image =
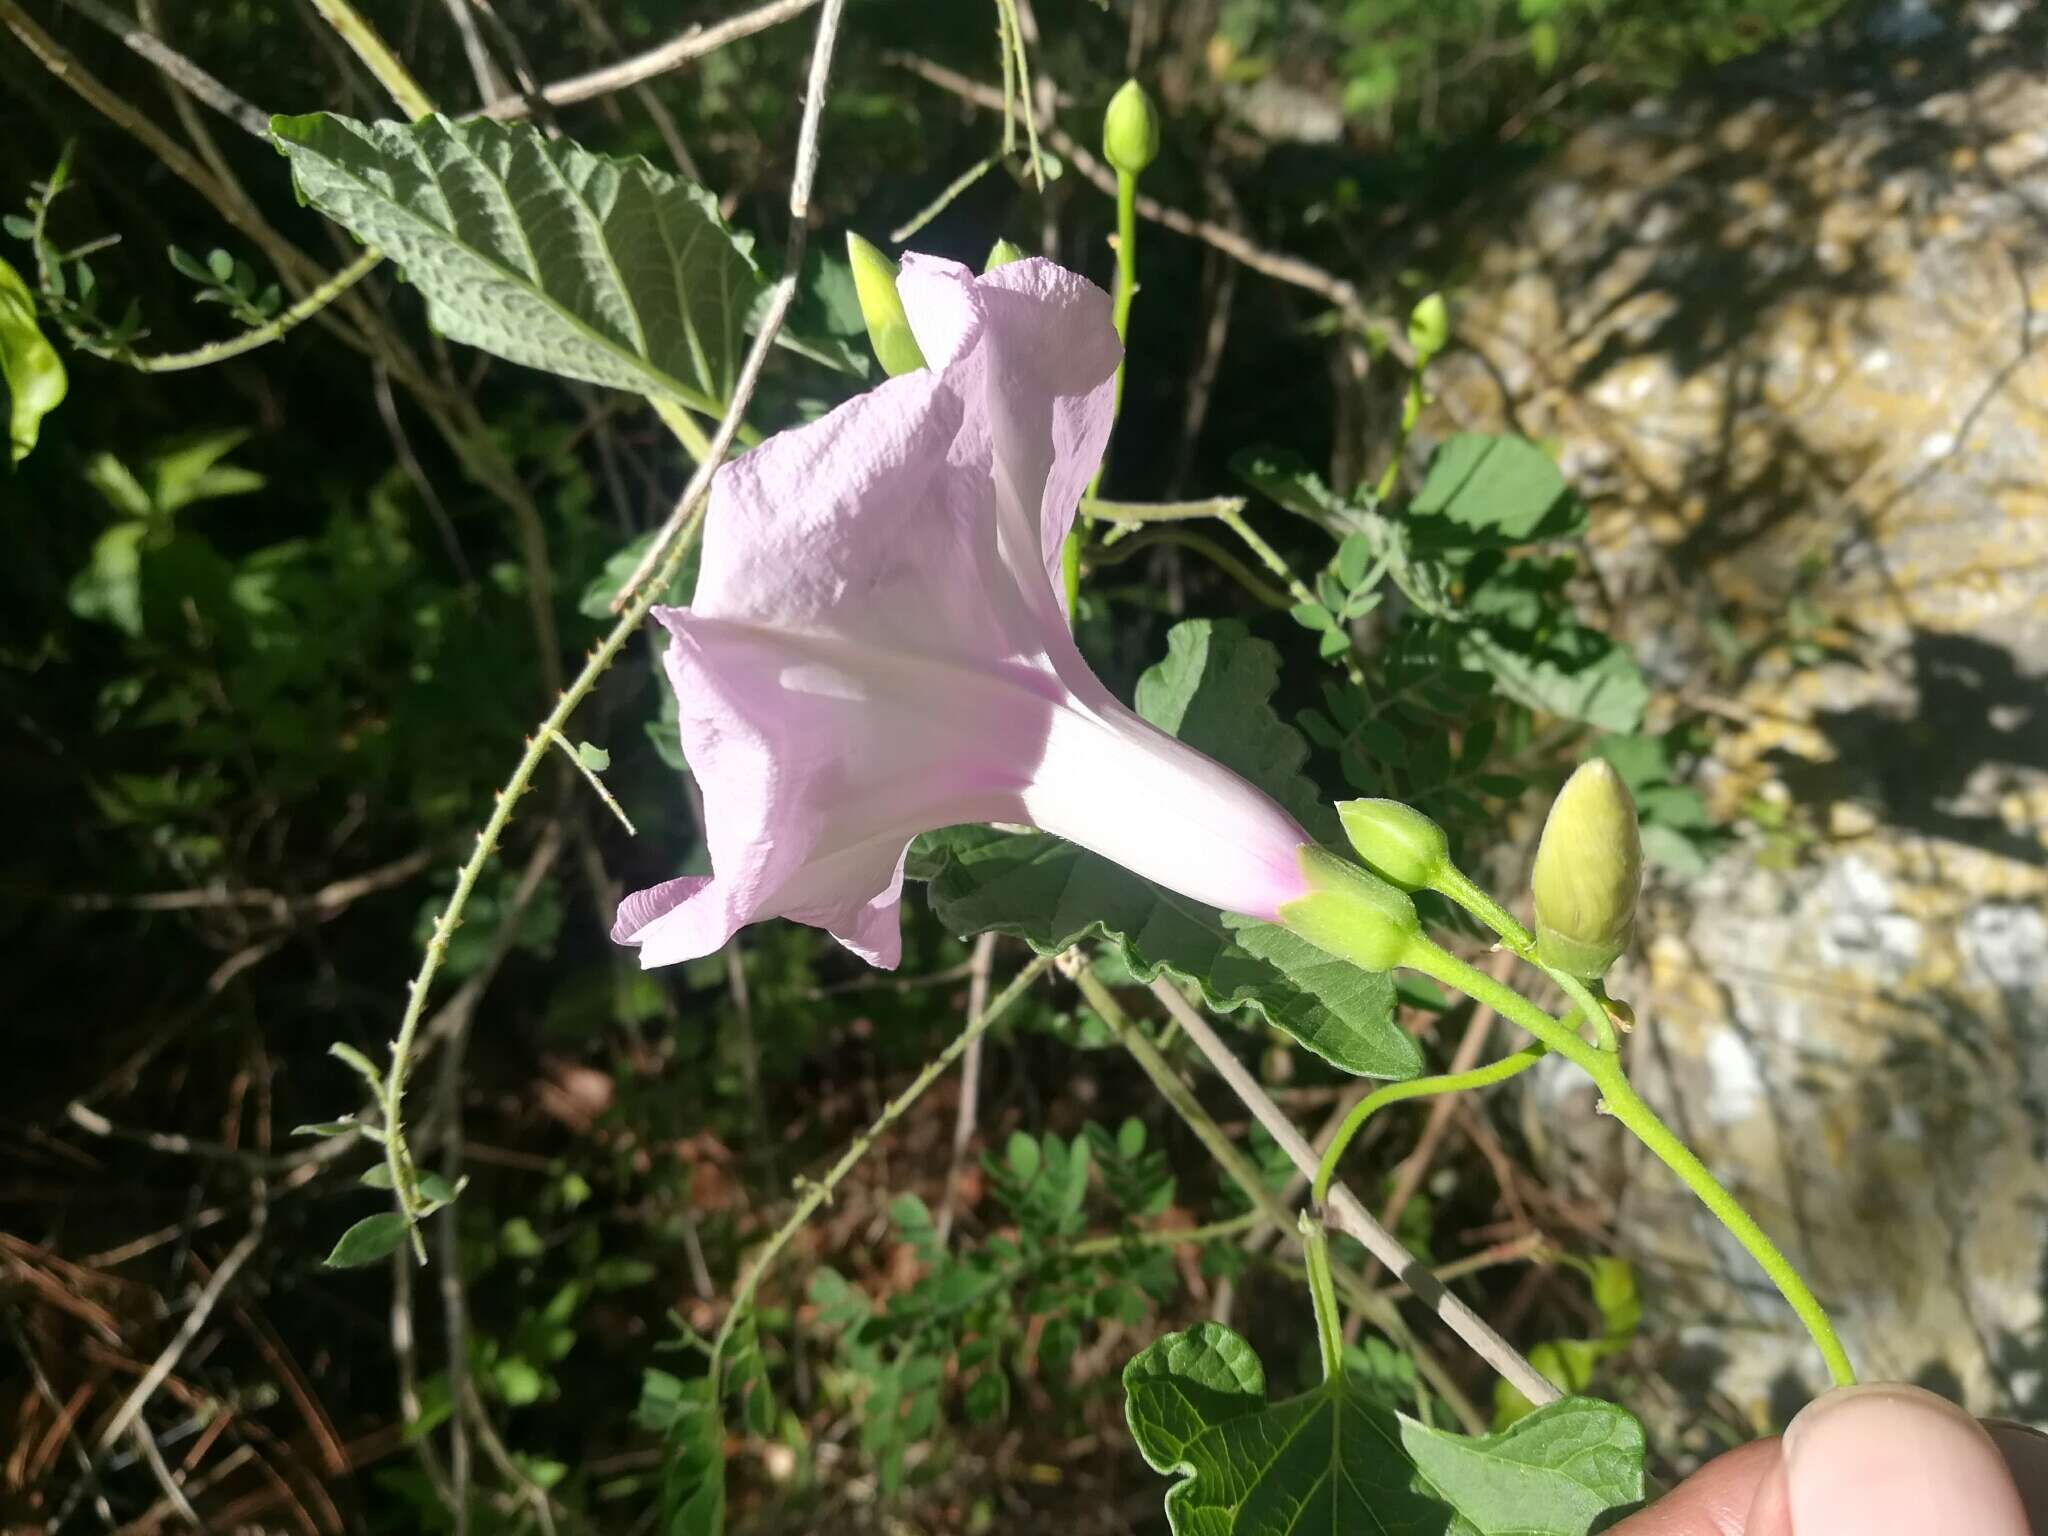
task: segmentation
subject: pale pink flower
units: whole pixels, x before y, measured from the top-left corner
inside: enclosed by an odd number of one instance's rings
[[[1275,802],[1219,764],[1146,723],[1111,696],[1082,659],[1067,630],[1058,572],[1061,544],[1109,434],[1118,346],[1106,293],[1042,259],[1013,263],[979,278],[953,262],[909,256],[899,288],[928,368],[892,379],[809,425],[780,434],[721,470],[714,482],[693,606],[653,611],[672,636],[665,663],[679,702],[682,747],[701,788],[713,875],[684,877],[629,896],[613,930],[650,968],[713,953],[743,924],[779,916],[822,927],[870,963],[892,968],[900,958],[899,907],[906,847],[918,833],[962,822],[1026,823],[1069,839],[1193,900],[1268,920],[1307,889],[1296,852],[1309,838]]]

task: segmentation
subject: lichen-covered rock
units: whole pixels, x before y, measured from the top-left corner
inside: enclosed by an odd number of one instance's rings
[[[1886,61],[1817,53],[1729,76],[1698,95],[1586,131],[1475,224],[1459,336],[1470,350],[1440,365],[1434,430],[1513,425],[1551,442],[1593,507],[1591,549],[1613,620],[1663,689],[1663,712],[1714,716],[1721,742],[1700,778],[1744,839],[1702,879],[1652,898],[1636,954],[1616,978],[1647,1024],[1633,1047],[1644,1089],[1755,1209],[1828,1301],[1865,1373],[1925,1381],[1986,1410],[2048,1416],[2043,1288],[2048,1276],[2048,255],[2048,94],[2035,18],[2010,7]],[[1700,1319],[1695,1379],[1763,1423],[1822,1382],[1817,1358],[1758,1273],[1672,1182],[1629,1155],[1587,1120],[1552,1165],[1622,1196],[1622,1241],[1640,1255],[1666,1320]]]

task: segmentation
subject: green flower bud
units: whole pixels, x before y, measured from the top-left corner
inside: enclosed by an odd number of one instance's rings
[[[992,247],[989,253],[983,269],[984,273],[990,272],[1000,267],[1025,259],[1025,252],[1007,239],[998,239]]]
[[[1137,176],[1157,158],[1161,143],[1161,121],[1156,106],[1147,92],[1135,79],[1129,79],[1112,97],[1105,112],[1103,136],[1103,156],[1117,172]]]
[[[874,354],[886,374],[893,377],[925,367],[925,360],[912,332],[896,286],[898,264],[860,236],[849,231],[847,247],[857,295]]]
[[[1336,808],[1353,847],[1372,871],[1407,891],[1432,888],[1450,864],[1446,834],[1436,823],[1415,808],[1390,799],[1362,799],[1339,803]]]
[[[1385,971],[1406,963],[1416,944],[1424,941],[1420,921],[1410,898],[1380,878],[1314,845],[1303,845],[1297,856],[1310,888],[1308,894],[1280,906],[1277,913],[1283,925],[1319,948],[1368,971]]]
[[[1418,364],[1425,363],[1443,350],[1449,339],[1449,318],[1446,304],[1440,293],[1431,293],[1417,303],[1411,312],[1407,327],[1408,339],[1417,356]]]
[[[1600,978],[1632,939],[1642,862],[1636,811],[1625,784],[1609,762],[1596,758],[1577,769],[1557,796],[1542,834],[1532,876],[1539,956],[1548,963],[1586,980]]]

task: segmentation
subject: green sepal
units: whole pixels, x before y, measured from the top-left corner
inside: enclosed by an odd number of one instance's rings
[[[1279,906],[1277,914],[1284,926],[1314,946],[1368,971],[1385,972],[1403,963],[1424,935],[1414,905],[1406,894],[1384,880],[1319,847],[1305,844],[1296,855],[1310,887],[1309,894]]]

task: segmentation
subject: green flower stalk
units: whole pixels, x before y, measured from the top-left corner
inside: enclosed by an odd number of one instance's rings
[[[897,287],[898,264],[856,233],[848,232],[847,248],[858,300],[874,354],[886,374],[892,377],[922,369],[927,365],[909,324]]]
[[[1577,768],[1557,797],[1541,835],[1532,878],[1539,958],[1588,982],[1600,978],[1631,941],[1641,880],[1642,857],[1636,811],[1625,784],[1610,763],[1598,758]]]

